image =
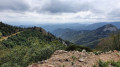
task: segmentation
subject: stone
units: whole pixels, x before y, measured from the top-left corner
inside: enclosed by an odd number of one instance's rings
[[[58,50],[54,52],[54,55],[62,54],[63,53],[67,53],[69,51],[62,50]]]
[[[48,67],[54,67],[54,65],[48,65]]]
[[[82,58],[81,58],[77,61],[82,62],[86,61]]]
[[[82,53],[86,53],[86,50],[84,49],[83,48]]]

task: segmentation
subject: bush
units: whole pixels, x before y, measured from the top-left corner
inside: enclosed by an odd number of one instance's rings
[[[53,53],[55,50],[51,50],[53,49],[47,47],[45,48],[39,49],[41,48],[35,48],[37,47],[29,48],[24,46],[20,47],[22,46],[18,46],[14,48],[4,57],[0,58],[0,67],[10,67],[11,66],[16,67],[20,67],[18,66],[23,67],[27,67],[29,64],[44,60],[48,59]]]
[[[99,59],[98,66],[99,67],[109,67],[109,65],[112,67],[120,67],[120,61],[116,62],[114,61],[104,62],[100,60]],[[93,67],[98,67],[95,65],[93,65]]]
[[[82,51],[84,49],[87,51],[92,51],[90,48],[82,46],[76,45],[67,45],[69,46],[65,49],[68,51],[74,51],[74,50],[78,51]]]
[[[106,62],[102,62],[104,61],[99,60],[99,67],[108,67],[108,63]]]

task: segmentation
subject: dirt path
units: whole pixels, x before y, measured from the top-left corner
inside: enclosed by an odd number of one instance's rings
[[[120,60],[120,52],[114,52],[104,53],[100,55],[95,55],[94,53],[90,52],[88,53],[87,51],[86,53],[75,51],[69,51],[71,52],[63,51],[56,51],[52,56],[50,59],[46,60],[41,62],[35,63],[27,67],[93,67],[94,64],[98,64],[96,63],[100,60],[105,61],[109,61],[113,60],[116,61]]]
[[[9,36],[4,37],[3,36],[0,40],[1,41],[9,39],[7,38],[13,36],[22,32],[18,32],[16,33],[15,33]]]

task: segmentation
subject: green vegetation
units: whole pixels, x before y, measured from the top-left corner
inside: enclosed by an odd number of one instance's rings
[[[100,43],[99,43],[97,47],[96,45],[96,49],[99,50],[105,51],[116,50],[120,50],[120,33],[116,33],[114,34],[113,34],[107,38],[105,38],[101,39]]]
[[[100,60],[99,59],[98,66],[97,65],[93,65],[93,67],[120,67],[120,61],[117,62],[113,61],[104,62]]]
[[[99,42],[101,38],[104,38],[110,36],[108,35],[114,32],[118,31],[118,30],[114,25],[108,24],[106,25],[105,25],[101,27],[96,29],[97,30],[93,30],[89,31],[91,30],[86,30],[76,31],[69,29],[57,30],[56,32],[55,32],[56,34],[57,36],[63,38],[61,39],[67,40],[73,43],[81,45],[87,46],[91,48],[94,48]],[[111,29],[111,30],[107,28],[111,28],[111,26],[114,30]],[[58,33],[56,33],[57,32],[58,31]]]
[[[2,33],[0,31],[0,39],[2,37]]]
[[[8,65],[9,65],[13,67],[18,67],[18,66],[22,67],[26,67],[30,64],[34,62],[42,61],[43,60],[48,59],[51,55],[56,49],[53,50],[51,47],[47,48],[43,48],[39,49],[41,48],[37,46],[32,47],[34,48],[30,48],[23,46],[19,46],[17,47],[16,47],[10,51],[7,55],[1,58],[0,59],[0,64],[1,66]],[[5,66],[8,67],[10,66]]]
[[[17,32],[23,30],[22,28],[14,27],[16,26],[11,26],[7,24],[5,24],[1,22],[0,23],[0,31],[2,34],[2,36],[7,36]]]
[[[73,61],[75,61],[77,58],[74,56],[72,56]]]
[[[21,33],[14,36],[9,37],[8,39],[1,42],[0,47],[1,48],[3,49],[1,51],[0,49],[1,54],[0,55],[1,56],[0,59],[0,65],[3,66],[3,67],[8,65],[9,66],[20,67],[18,66],[23,67],[25,67],[34,62],[36,62],[44,60],[50,57],[55,50],[61,49],[65,49],[65,45],[61,43],[63,42],[62,41],[56,38],[51,34],[50,33],[44,34],[43,33],[43,32],[37,30],[32,28],[32,29],[27,30],[23,32],[21,32]],[[7,52],[6,54],[6,49],[7,50],[10,50],[8,51]]]
[[[99,67],[108,67],[108,62],[104,62],[100,60],[99,59],[99,64],[98,62]]]
[[[90,51],[88,52],[92,51],[90,48],[82,46],[76,45],[67,45],[69,46],[65,49],[68,51],[74,51],[74,50],[78,51],[82,51],[84,48],[86,51]]]
[[[7,39],[0,41],[0,67],[26,67],[31,64],[37,62],[48,59],[53,53],[54,51],[59,50],[78,50],[80,51],[84,49],[89,50],[91,49],[85,47],[79,46],[77,46],[67,41],[65,41],[59,38],[57,38],[53,35],[51,33],[47,32],[43,29],[39,27],[25,28],[20,28],[8,25],[1,22],[0,23],[0,30],[1,34],[0,36],[10,36],[10,37],[7,38]],[[9,35],[15,34],[13,33],[17,33],[18,32],[20,33],[12,36]],[[75,47],[72,47],[73,46]]]

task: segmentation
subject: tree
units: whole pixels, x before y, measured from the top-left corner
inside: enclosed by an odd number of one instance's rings
[[[2,37],[2,33],[0,31],[0,39]]]

